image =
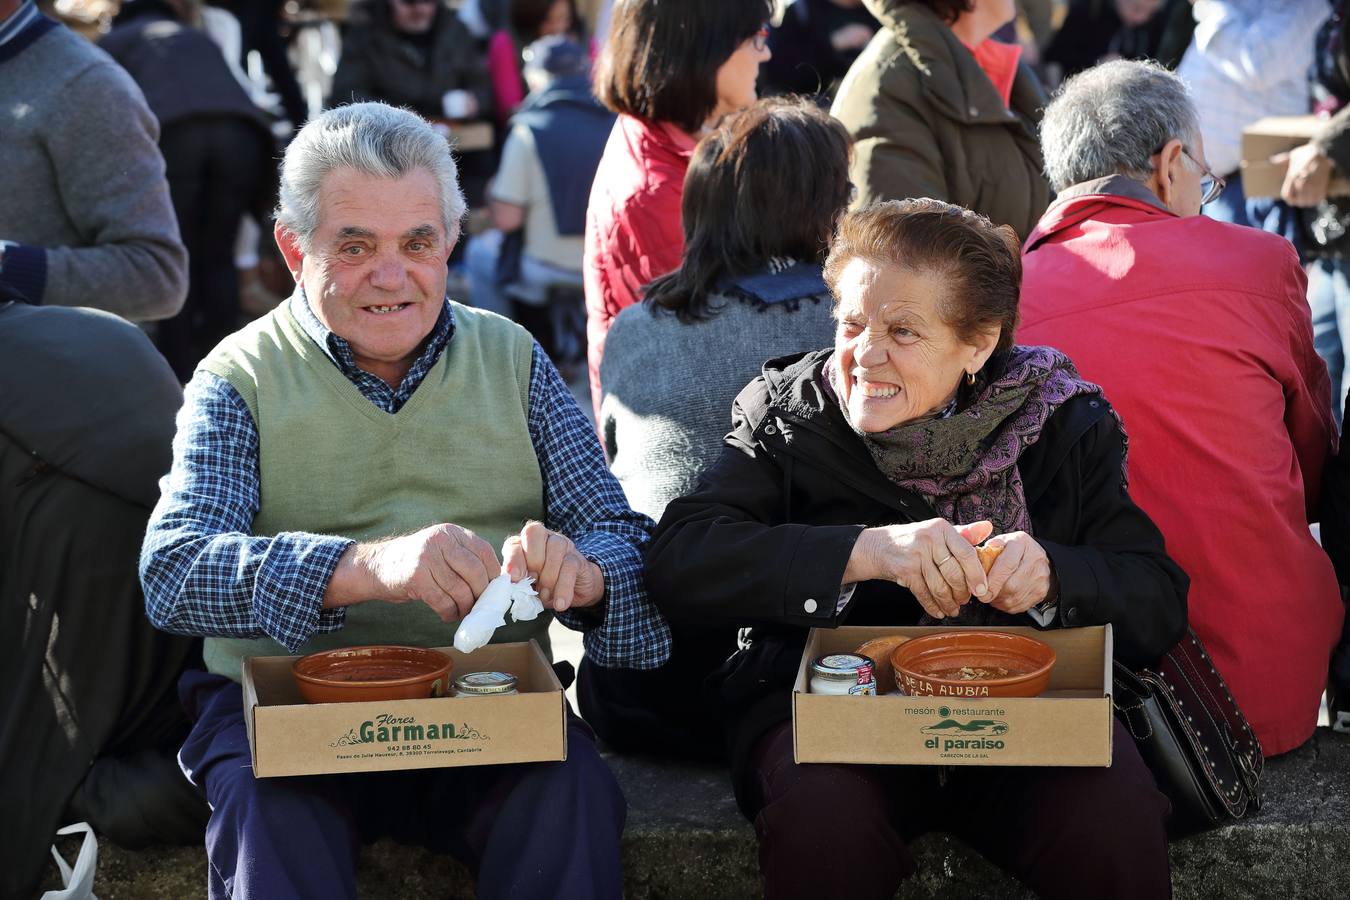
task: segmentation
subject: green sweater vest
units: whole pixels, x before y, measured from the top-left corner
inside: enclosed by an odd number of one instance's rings
[[[248,406],[259,434],[260,507],[251,532],[259,537],[295,532],[336,535],[362,542],[411,532],[445,521],[470,529],[497,549],[529,519],[544,518],[543,481],[527,426],[533,341],[525,330],[501,317],[452,303],[456,327],[448,346],[403,407],[388,415],[366,399],[304,331],[290,311],[290,303],[307,302],[298,292],[291,301],[223,341],[199,366],[231,383]],[[299,653],[370,643],[442,646],[451,644],[457,623],[444,623],[425,604],[369,602],[349,607],[342,630],[312,636]],[[245,656],[288,654],[271,638],[242,639],[206,638],[204,656],[208,670],[238,680]],[[538,640],[548,654],[548,615],[497,630],[494,641]],[[261,596],[269,587],[259,582],[254,591]]]

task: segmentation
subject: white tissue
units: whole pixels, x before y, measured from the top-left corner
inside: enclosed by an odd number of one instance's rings
[[[533,586],[534,579],[529,577],[513,584],[508,573],[503,573],[490,582],[469,613],[459,624],[454,637],[454,647],[461,652],[467,653],[479,649],[490,641],[495,630],[505,624],[506,615],[509,611],[515,621],[528,621],[534,619],[544,609]]]

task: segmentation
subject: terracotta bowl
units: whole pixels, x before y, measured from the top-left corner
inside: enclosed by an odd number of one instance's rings
[[[897,686],[902,693],[912,696],[937,696],[959,698],[1009,697],[1036,697],[1046,689],[1055,660],[1054,650],[1041,641],[1020,635],[997,632],[971,630],[929,635],[908,641],[892,652],[891,661]],[[963,667],[1008,669],[1008,676],[962,679],[954,673]]]
[[[295,661],[291,669],[299,691],[307,702],[316,703],[422,699],[448,695],[452,660],[445,654],[435,650],[395,645],[376,645],[351,647],[310,654]]]

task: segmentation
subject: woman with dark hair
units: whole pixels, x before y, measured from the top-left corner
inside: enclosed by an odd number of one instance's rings
[[[916,867],[908,843],[929,829],[951,832],[1046,898],[1101,896],[1140,900],[1170,896],[1166,819],[1170,809],[1125,727],[1115,727],[1109,768],[878,766],[794,763],[790,697],[809,629],[854,625],[1113,626],[1116,658],[1135,665],[1151,662],[1185,633],[1187,577],[1166,554],[1162,535],[1125,489],[1125,433],[1106,399],[1056,350],[1015,345],[1021,265],[1016,237],[979,214],[935,200],[885,201],[843,217],[824,268],[838,323],[833,347],[773,361],[736,397],[725,447],[691,494],[668,504],[646,558],[649,595],[673,624],[751,626],[738,653],[712,679],[731,743],[733,782],[742,811],[755,823],[764,896],[891,897]],[[980,542],[1002,549],[987,573],[975,553]]]
[[[495,32],[489,40],[487,48],[487,63],[492,84],[495,115],[498,125],[503,127],[524,99],[527,91],[524,81],[522,51],[535,41],[547,36],[565,36],[578,37],[581,24],[574,0],[511,0],[508,11],[509,27]]]
[[[667,502],[690,491],[720,449],[730,403],[766,359],[824,345],[834,333],[831,305],[821,271],[831,234],[850,197],[848,135],[838,122],[801,99],[770,99],[729,116],[699,142],[685,177],[682,210],[685,247],[681,267],[651,283],[642,303],[621,311],[611,326],[601,370],[602,393],[600,427],[608,461],[635,509],[659,520]]]
[[[768,60],[768,22],[774,11],[774,0],[626,0],[614,8],[608,39],[600,60],[596,81],[598,99],[619,116],[595,177],[588,207],[584,269],[588,327],[588,364],[593,403],[598,411],[600,396],[599,365],[609,324],[618,311],[638,301],[640,287],[679,266],[683,243],[680,227],[680,193],[688,160],[700,135],[723,115],[754,103],[759,65]]]
[[[926,197],[944,200],[979,212],[998,224],[1010,225],[1025,238],[1049,203],[1049,192],[1037,138],[1037,123],[1048,98],[1032,70],[1021,61],[1021,46],[993,40],[992,35],[1016,17],[1015,0],[862,0],[882,24],[883,32],[857,58],[841,86],[831,112],[849,129],[856,145],[851,178],[859,190],[857,208],[877,200]]]
[[[622,310],[611,325],[601,371],[600,429],[608,460],[635,510],[659,519],[667,502],[691,490],[720,449],[732,400],[766,359],[827,344],[833,331],[830,298],[820,271],[830,235],[849,198],[847,134],[839,123],[804,100],[765,100],[727,117],[697,145],[685,178],[682,204],[685,250],[681,267],[651,283],[643,303]],[[724,626],[714,630],[683,628],[674,634],[671,661],[655,672],[601,669],[582,662],[577,693],[584,716],[610,745],[623,749],[647,749],[691,755],[720,754],[722,743],[709,735],[698,685],[735,650],[735,630]]]

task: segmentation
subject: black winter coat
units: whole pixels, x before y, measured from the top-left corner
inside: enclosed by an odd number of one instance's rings
[[[790,717],[789,695],[809,627],[918,623],[924,612],[911,593],[895,584],[876,580],[859,584],[847,607],[836,613],[842,578],[853,546],[865,527],[923,521],[937,516],[924,499],[893,484],[879,470],[821,382],[832,349],[770,361],[733,404],[733,427],[721,454],[692,494],[668,504],[646,557],[649,594],[669,619],[751,626],[749,644],[718,673],[723,710],[732,725],[733,761],[737,784],[748,751],[765,729]],[[1059,612],[1053,626],[1114,625],[1116,656],[1129,663],[1149,663],[1180,639],[1186,627],[1187,576],[1166,554],[1162,533],[1129,496],[1123,478],[1124,438],[1102,395],[1081,395],[1060,406],[1018,462],[1035,536],[1048,554],[1059,580]],[[1017,624],[1035,624],[1026,615]]]
[[[389,0],[370,0],[353,8],[353,16],[344,29],[342,53],[330,92],[329,106],[376,100],[409,108],[427,118],[443,118],[442,95],[452,90],[467,90],[475,96],[479,108],[474,118],[489,118],[492,110],[491,85],[486,63],[473,37],[451,9],[439,6],[433,21],[429,46],[423,47],[396,32],[389,9]]]

